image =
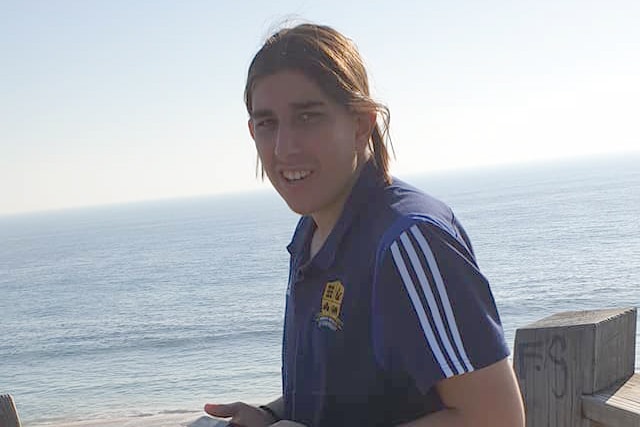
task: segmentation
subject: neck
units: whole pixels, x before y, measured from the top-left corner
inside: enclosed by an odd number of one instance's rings
[[[350,191],[350,188],[338,203],[333,204],[330,209],[327,209],[321,213],[313,214],[312,217],[316,225],[316,228],[313,234],[310,247],[310,254],[312,259],[323,245],[331,233],[341,214]]]
[[[311,214],[316,226],[311,243],[311,258],[317,253],[333,230],[343,211],[346,201],[349,196],[356,181],[366,161],[364,161],[357,166],[353,174],[352,180],[342,193],[332,204],[321,211]]]

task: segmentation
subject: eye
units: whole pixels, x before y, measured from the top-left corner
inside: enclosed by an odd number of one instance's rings
[[[254,122],[255,124],[254,123],[255,128],[264,129],[269,129],[273,128],[276,124],[276,120],[272,118],[262,118],[264,119],[259,119]]]
[[[322,113],[313,111],[304,111],[306,112],[301,112],[299,115],[299,121],[303,123],[312,123],[318,121],[322,115]]]

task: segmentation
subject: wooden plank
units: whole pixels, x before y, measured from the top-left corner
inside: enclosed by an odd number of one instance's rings
[[[12,396],[7,394],[8,395],[0,395],[0,427],[20,427],[21,425],[18,415],[16,407],[14,402]]]
[[[624,379],[628,378],[634,374],[636,341],[636,320],[637,314],[635,310],[630,316],[614,316],[599,324],[595,354],[595,364],[596,368],[593,386],[593,390],[597,391],[608,388]],[[605,327],[607,323],[613,323],[609,327]],[[585,390],[585,394],[590,392]]]
[[[582,404],[584,417],[596,422],[601,423],[609,427],[640,427],[640,373],[636,373],[626,381],[622,383],[596,393],[582,397]]]
[[[594,424],[582,415],[582,396],[596,392],[631,376],[634,370],[636,308],[616,309],[566,312],[554,315],[517,330],[514,348],[514,366],[524,398],[528,427],[589,427]]]
[[[606,309],[597,310],[575,311],[568,311],[554,314],[525,326],[523,329],[536,329],[550,327],[559,327],[582,326],[594,324],[606,321],[619,316],[623,313],[629,310],[634,310],[633,306],[624,308]]]

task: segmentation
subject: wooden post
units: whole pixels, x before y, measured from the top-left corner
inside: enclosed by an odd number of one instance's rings
[[[21,427],[21,425],[15,405],[12,396],[7,394],[8,395],[0,395],[0,427]]]
[[[525,401],[527,427],[593,427],[589,420],[582,418],[581,398],[583,394],[591,394],[629,377],[634,373],[635,354],[636,308],[619,309],[567,312],[556,314],[517,330],[514,348],[514,366]]]

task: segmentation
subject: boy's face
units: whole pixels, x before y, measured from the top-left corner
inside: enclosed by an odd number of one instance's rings
[[[367,152],[366,148],[372,125],[370,115],[352,113],[326,96],[319,86],[299,72],[286,70],[260,79],[255,85],[251,101],[252,113],[249,123],[249,128],[265,171],[273,185],[292,210],[300,214],[313,216],[317,224],[335,221],[340,214],[356,177],[359,166],[366,161]]]

